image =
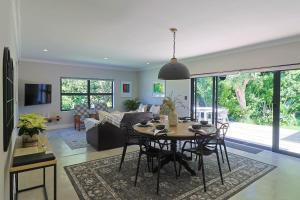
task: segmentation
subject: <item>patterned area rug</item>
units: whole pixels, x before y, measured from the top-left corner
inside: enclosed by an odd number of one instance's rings
[[[49,131],[48,137],[54,137],[62,139],[72,150],[82,148],[89,146],[87,143],[86,139],[86,135],[85,131],[78,131],[72,128],[68,128],[64,129],[60,129],[51,131]]]
[[[156,174],[149,173],[147,170],[146,159],[141,160],[141,166],[137,186],[134,188],[134,180],[137,164],[138,152],[127,153],[122,170],[118,173],[118,168],[121,156],[110,157],[69,166],[64,167],[80,199],[85,200],[108,199],[162,199],[201,199],[205,200],[212,199],[227,199],[243,189],[250,184],[263,176],[275,168],[274,166],[244,157],[233,154],[229,154],[232,171],[227,170],[227,163],[222,164],[222,168],[224,179],[224,185],[222,185],[219,174],[215,155],[204,158],[204,162],[206,173],[207,192],[204,192],[200,170],[196,176],[191,176],[187,171],[183,170],[180,177],[176,180],[174,169],[172,163],[166,165],[161,169],[160,188],[160,193],[156,196]],[[192,161],[188,164],[196,169],[196,163]]]

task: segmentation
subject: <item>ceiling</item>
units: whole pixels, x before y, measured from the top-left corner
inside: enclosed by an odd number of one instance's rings
[[[226,0],[219,1],[205,0],[119,0],[20,0],[20,9],[21,59],[41,60],[53,62],[74,63],[89,65],[105,65],[111,67],[122,67],[143,68],[166,62],[172,55],[172,35],[168,28],[173,27],[178,28],[176,44],[176,55],[179,59],[193,57],[278,39],[300,34],[300,0],[285,1],[281,0],[242,0],[238,1]],[[44,52],[45,47],[49,52]]]

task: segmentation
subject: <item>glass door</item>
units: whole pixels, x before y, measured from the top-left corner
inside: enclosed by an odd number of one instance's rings
[[[213,82],[214,78],[212,77],[203,77],[199,78],[195,78],[194,81],[194,108],[193,107],[194,113],[194,117],[197,121],[201,121],[201,120],[210,122],[211,124],[213,121]]]
[[[244,72],[242,73],[238,73],[225,76],[218,76],[218,89],[217,93],[218,107],[217,111],[218,121],[225,123],[229,123],[229,127],[227,137],[232,139],[254,144],[268,147],[272,147],[272,141],[273,135],[272,131],[273,113],[272,103],[273,97],[273,72],[253,72],[249,73]]]
[[[279,124],[279,150],[287,151],[288,152],[300,154],[300,70],[290,70],[286,71],[280,71],[280,104],[279,109],[280,113]]]

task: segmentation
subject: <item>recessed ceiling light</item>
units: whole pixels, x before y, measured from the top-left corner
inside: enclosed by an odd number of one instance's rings
[[[106,60],[110,59],[107,57],[102,58],[105,60]]]
[[[43,49],[44,52],[48,52],[48,49]]]
[[[151,63],[149,62],[145,63],[148,65]]]

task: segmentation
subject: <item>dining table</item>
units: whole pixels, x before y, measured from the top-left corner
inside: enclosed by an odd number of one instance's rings
[[[202,125],[201,128],[196,130],[192,129],[192,125],[196,123],[189,121],[187,122],[182,122],[177,124],[177,126],[170,126],[166,125],[166,130],[163,134],[157,133],[156,126],[161,123],[150,123],[146,125],[137,124],[133,126],[134,131],[137,135],[148,138],[154,140],[158,139],[162,140],[166,140],[170,141],[171,146],[170,151],[175,152],[175,156],[170,155],[164,159],[161,163],[161,167],[174,160],[175,157],[177,163],[178,161],[192,176],[196,175],[195,171],[190,167],[187,161],[188,157],[181,153],[180,149],[177,148],[177,143],[183,141],[191,141],[195,139],[195,132],[200,133],[201,137],[211,136],[217,133],[217,128],[213,125],[207,124],[209,125]]]

